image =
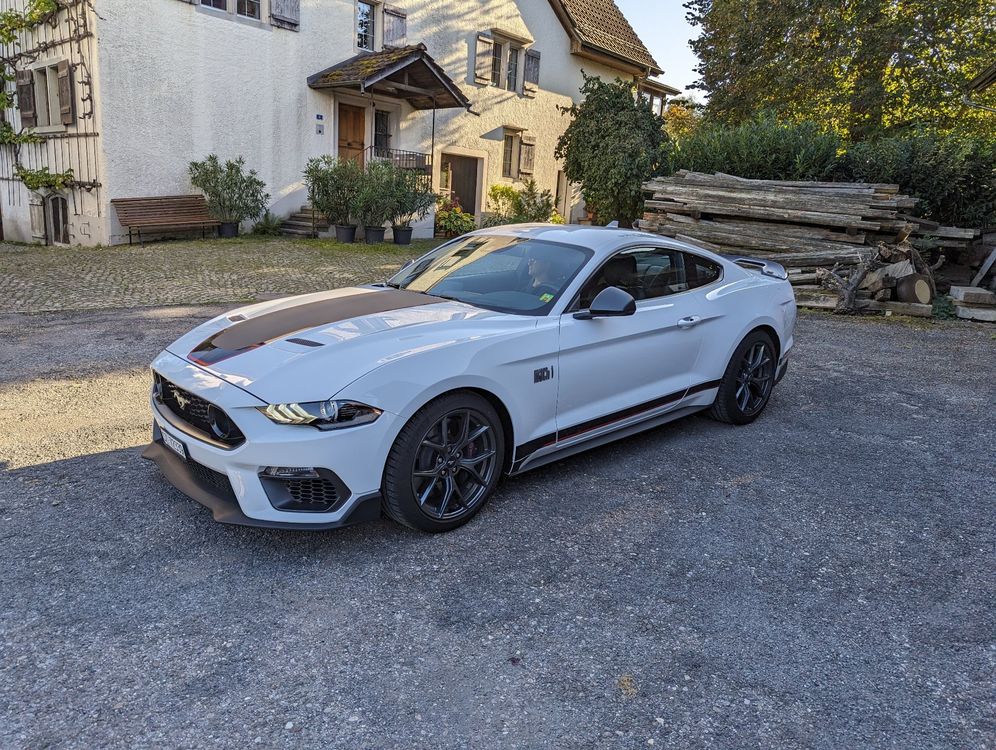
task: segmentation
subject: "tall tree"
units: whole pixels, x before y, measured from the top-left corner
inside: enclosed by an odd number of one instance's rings
[[[632,83],[620,80],[609,82],[585,75],[581,91],[584,96],[582,103],[561,109],[571,117],[571,123],[557,142],[556,157],[565,161],[565,174],[570,181],[580,184],[586,205],[594,213],[596,221],[602,224],[616,220],[626,227],[641,214],[643,201],[642,184],[659,169],[669,152],[670,140],[665,132],[663,119],[654,113],[647,102],[637,97]]]
[[[993,115],[964,107],[959,96],[966,81],[996,58],[996,4],[991,0],[686,0],[689,20],[702,28],[701,36],[690,43],[700,59],[698,87],[709,93],[708,114],[723,121],[740,122],[762,108],[793,119],[817,119],[856,141],[884,130],[925,122],[946,131],[960,126],[983,133],[994,131]]]

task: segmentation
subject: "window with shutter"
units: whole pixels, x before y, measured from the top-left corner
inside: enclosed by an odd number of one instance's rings
[[[531,49],[526,52],[524,75],[524,91],[529,92],[534,92],[538,87],[539,81],[541,53],[536,50]]]
[[[535,139],[528,136],[522,136],[520,140],[519,159],[519,172],[522,174],[530,175],[534,172],[535,150]]]
[[[515,162],[514,158],[516,145],[517,136],[514,132],[510,132],[506,130],[504,136],[502,176],[506,178],[513,178],[516,176],[514,172]]]
[[[58,95],[61,123],[65,126],[69,126],[75,123],[75,100],[73,82],[72,69],[68,61],[62,61],[57,64],[58,88]]]
[[[300,23],[300,0],[270,0],[270,20],[272,25],[293,30],[298,30]]]
[[[384,12],[384,46],[402,47],[406,44],[407,34],[407,18],[405,12],[399,9],[387,5]]]
[[[485,34],[479,34],[477,40],[475,66],[475,83],[482,85],[486,85],[492,80],[493,58],[494,40],[489,36]]]
[[[22,127],[35,127],[37,120],[36,116],[34,82],[33,72],[29,70],[22,70],[16,72],[16,81],[18,105],[20,113]]]

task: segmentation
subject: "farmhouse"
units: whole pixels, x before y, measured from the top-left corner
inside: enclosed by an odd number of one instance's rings
[[[41,137],[0,147],[0,212],[6,239],[62,244],[108,244],[129,240],[110,201],[116,199],[191,193],[186,164],[213,152],[226,159],[242,155],[267,183],[274,215],[290,216],[307,201],[301,173],[308,158],[329,153],[361,160],[388,159],[431,176],[435,189],[459,200],[465,211],[481,215],[490,185],[534,179],[555,194],[561,214],[577,213],[577,199],[553,152],[567,121],[558,108],[577,100],[583,73],[634,81],[659,110],[676,90],[653,79],[663,71],[612,0],[394,0],[390,3],[355,0],[107,0],[58,0],[59,9],[5,50],[15,61],[17,106],[4,114],[15,134],[28,127]],[[23,10],[28,0],[1,0],[2,9]],[[432,233],[431,217],[416,230],[418,236]]]

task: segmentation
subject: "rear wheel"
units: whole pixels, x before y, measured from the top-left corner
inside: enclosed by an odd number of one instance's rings
[[[724,375],[715,401],[709,415],[720,421],[740,425],[752,422],[759,416],[768,403],[775,381],[777,362],[774,343],[769,335],[762,331],[754,331],[743,340],[734,353]]]
[[[500,478],[504,453],[504,437],[499,416],[487,400],[473,393],[454,393],[431,402],[416,413],[400,433],[388,457],[383,484],[384,509],[388,516],[412,528],[432,532],[448,531],[467,523],[483,506],[494,490]]]

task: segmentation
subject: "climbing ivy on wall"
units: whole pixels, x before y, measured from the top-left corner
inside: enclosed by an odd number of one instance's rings
[[[3,121],[0,125],[0,146],[9,146],[14,150],[14,173],[29,189],[35,191],[45,188],[61,190],[70,185],[73,179],[72,169],[61,173],[52,173],[46,168],[36,170],[26,169],[19,161],[21,144],[42,142],[45,138],[26,127],[17,132],[9,122]],[[32,30],[53,17],[60,9],[59,0],[29,0],[23,11],[11,10],[0,12],[0,45],[15,46],[19,44],[20,32]],[[15,64],[19,56],[15,54],[8,58],[0,56],[0,81],[4,85],[0,95],[0,111],[17,108],[16,98],[13,92],[7,90],[7,84],[15,80]]]

